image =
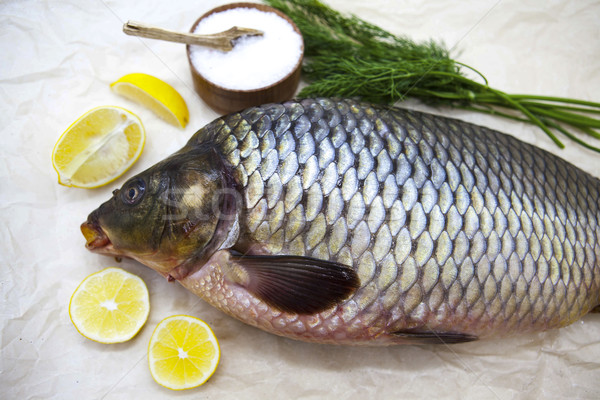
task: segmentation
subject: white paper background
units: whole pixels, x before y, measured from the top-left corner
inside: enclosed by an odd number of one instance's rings
[[[379,348],[336,347],[295,342],[264,333],[225,316],[175,284],[169,284],[155,272],[135,262],[123,261],[120,266],[143,277],[150,291],[151,311],[147,324],[136,338],[125,344],[102,345],[83,338],[68,320],[68,301],[80,281],[89,274],[115,264],[114,259],[87,253],[78,225],[127,178],[177,150],[199,128],[217,117],[194,93],[183,45],[128,37],[121,32],[123,22],[132,19],[176,30],[188,30],[200,14],[226,1],[210,0],[125,2],[96,0],[34,1],[1,1],[0,6],[0,156],[0,300],[1,332],[0,397],[8,399],[43,398],[77,399],[234,398],[282,397],[321,398],[454,398],[458,399],[599,398],[600,386],[600,315],[591,315],[563,330],[508,339],[477,342],[450,347],[438,346]],[[600,4],[596,1],[491,0],[441,1],[330,0],[329,4],[341,11],[352,12],[391,31],[420,40],[435,38],[453,48],[454,57],[481,70],[495,87],[509,92],[534,93],[600,101]],[[60,134],[85,111],[104,104],[122,105],[140,116],[149,135],[144,153],[132,170],[115,183],[94,191],[60,187],[51,164],[51,151]],[[146,359],[147,344],[154,328],[161,319],[180,312],[204,318],[214,329],[223,349],[219,369],[207,384],[191,391],[173,392],[157,385],[150,376]],[[111,93],[108,84],[129,72],[146,72],[169,82],[185,97],[190,110],[190,125],[183,131],[168,125],[148,111]],[[541,131],[529,126],[463,112],[438,111],[499,129],[550,150],[600,178],[600,157],[565,140],[568,149],[559,151]]]

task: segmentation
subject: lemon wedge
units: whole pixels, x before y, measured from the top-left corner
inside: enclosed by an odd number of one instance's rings
[[[149,312],[149,297],[147,287],[141,278],[119,268],[111,267],[90,275],[84,279],[72,295],[69,306],[69,314],[72,322],[76,328],[84,337],[100,343],[118,343],[126,341],[135,336],[146,322]]]
[[[151,375],[158,384],[173,390],[180,390],[194,388],[206,382],[213,374],[219,362],[220,356],[220,349],[216,338],[213,332],[207,324],[201,320],[194,317],[183,315],[176,315],[166,318],[160,322],[153,333],[149,344],[148,357]]]
[[[111,106],[102,106],[90,110],[74,122],[60,137],[55,145],[52,155],[53,166],[58,174],[58,180],[61,185],[84,188],[94,188],[107,184],[122,175],[139,158],[145,143],[145,130],[139,118],[129,111],[119,107]]]
[[[187,125],[189,118],[189,112],[186,103],[180,94],[171,86],[165,82],[151,75],[140,73],[132,73],[122,77],[110,85],[112,89],[116,93],[145,106],[151,110],[164,120],[176,126],[183,128]]]

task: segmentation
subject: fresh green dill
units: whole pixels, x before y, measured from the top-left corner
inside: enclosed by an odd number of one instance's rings
[[[407,38],[394,35],[353,15],[343,15],[317,0],[264,0],[270,5],[280,10],[290,17],[302,32],[305,44],[305,60],[302,73],[309,83],[299,94],[300,97],[322,96],[359,97],[367,101],[392,104],[411,96],[431,105],[446,105],[531,123],[543,130],[559,147],[564,148],[563,144],[555,134],[559,133],[590,149],[600,153],[600,148],[586,143],[570,131],[577,130],[599,139],[600,120],[592,114],[600,114],[600,103],[567,98],[544,96],[508,94],[489,86],[483,74],[473,68],[452,59],[448,51],[443,45],[433,42],[417,43]],[[470,70],[478,75],[482,83],[465,76],[464,70]]]

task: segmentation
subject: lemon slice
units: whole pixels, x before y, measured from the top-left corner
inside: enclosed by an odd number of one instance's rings
[[[187,106],[181,95],[171,86],[165,82],[151,75],[140,73],[133,73],[124,76],[110,85],[113,91],[121,95],[145,106],[150,109],[160,117],[166,121],[176,126],[183,128],[187,125],[189,118],[189,114]]]
[[[220,359],[220,349],[216,337],[208,325],[201,320],[194,317],[183,315],[176,315],[167,318],[160,322],[153,334],[150,341],[148,353],[149,366],[151,374],[157,383],[170,389],[177,390],[189,389],[200,385],[207,381],[215,371]]]
[[[73,123],[59,138],[53,150],[52,161],[54,168],[58,174],[58,180],[61,185],[85,188],[92,188],[104,185],[114,180],[120,176],[139,158],[145,143],[145,130],[139,118],[129,111],[119,107],[111,106],[102,106],[90,110]]]
[[[146,322],[149,312],[149,297],[147,287],[141,278],[119,268],[111,267],[90,275],[84,279],[72,295],[69,306],[69,315],[77,330],[86,338],[102,343],[117,343],[126,341],[135,336]]]

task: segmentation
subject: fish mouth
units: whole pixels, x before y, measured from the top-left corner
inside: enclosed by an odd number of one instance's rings
[[[97,222],[90,218],[81,225],[80,229],[86,240],[86,247],[89,251],[107,253],[112,251],[112,244],[110,240],[104,231]]]

